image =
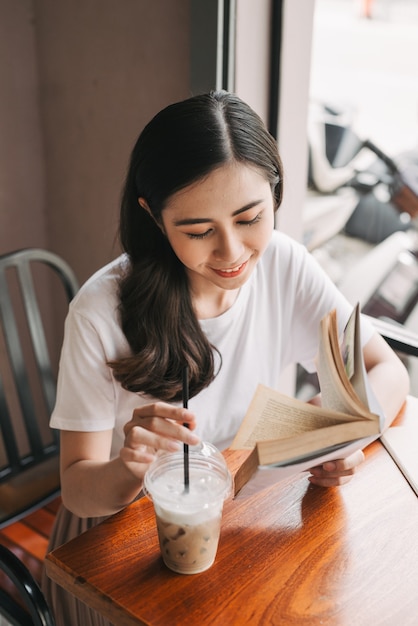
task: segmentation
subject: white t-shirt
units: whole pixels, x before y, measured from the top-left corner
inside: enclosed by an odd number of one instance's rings
[[[222,449],[231,442],[243,418],[258,383],[277,388],[282,371],[291,363],[300,363],[309,371],[314,371],[320,321],[331,309],[336,308],[341,332],[346,323],[352,308],[305,248],[282,233],[274,231],[268,247],[231,308],[216,318],[201,320],[202,329],[222,356],[222,367],[212,384],[189,401],[189,408],[195,413],[197,421],[196,433],[204,440],[210,441]],[[127,257],[123,255],[96,273],[85,283],[71,303],[67,318],[59,373],[56,405],[51,420],[51,426],[60,429],[78,431],[96,431],[113,429],[112,456],[117,455],[123,441],[123,426],[131,417],[133,409],[151,401],[150,396],[126,391],[115,379],[107,362],[128,355],[130,350],[119,323],[118,302],[118,281],[128,262]],[[374,329],[363,319],[361,332],[363,345],[370,339]]]

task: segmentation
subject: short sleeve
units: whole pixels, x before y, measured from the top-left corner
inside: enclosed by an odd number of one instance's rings
[[[333,309],[336,309],[339,331],[341,335],[353,309],[353,305],[349,302],[319,265],[312,255],[300,244],[281,237],[281,258],[282,268],[286,267],[284,282],[281,286],[281,296],[286,305],[282,310],[285,334],[290,340],[285,343],[284,348],[285,355],[284,363],[298,362],[308,371],[313,372],[316,368],[315,362],[319,343],[319,331],[321,319]],[[373,335],[373,327],[366,319],[362,317],[361,328],[361,337],[363,346]]]
[[[51,427],[67,430],[92,431],[108,430],[114,428],[115,420],[115,399],[114,382],[111,369],[107,363],[107,356],[97,328],[93,326],[92,322],[71,307],[65,325],[65,334],[60,361],[56,404],[51,419]]]

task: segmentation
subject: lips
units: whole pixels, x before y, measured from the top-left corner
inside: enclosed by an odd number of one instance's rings
[[[247,261],[245,262],[232,268],[218,269],[212,268],[215,273],[219,276],[223,277],[224,278],[233,278],[240,275],[245,269],[247,265]]]

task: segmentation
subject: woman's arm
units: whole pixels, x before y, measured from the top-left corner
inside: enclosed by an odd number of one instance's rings
[[[200,440],[191,432],[195,427],[195,418],[191,411],[161,402],[147,405],[135,410],[131,420],[124,426],[125,441],[118,457],[110,461],[112,430],[96,432],[83,432],[61,431],[61,491],[64,504],[67,508],[79,517],[93,517],[110,515],[120,510],[136,498],[141,489],[145,472],[159,450],[175,450],[179,448],[180,442],[195,445]]]
[[[406,369],[399,358],[380,335],[376,332],[363,349],[364,361],[370,383],[374,393],[386,416],[385,427],[389,426],[400,410],[409,391],[409,377]],[[364,459],[364,455],[361,450],[344,459],[328,462],[311,469],[310,483],[326,487],[342,485],[350,479]]]
[[[385,428],[390,425],[398,413],[406,399],[410,385],[409,376],[405,367],[397,355],[382,337],[377,332],[365,346],[363,352],[365,364],[369,380],[376,397],[386,416]]]

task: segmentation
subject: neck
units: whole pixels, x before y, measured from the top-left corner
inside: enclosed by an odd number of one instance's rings
[[[203,297],[192,293],[192,299],[194,308],[198,319],[208,319],[220,316],[222,314],[232,307],[239,293],[239,289],[234,290],[220,290],[216,293],[208,294],[207,292]]]

